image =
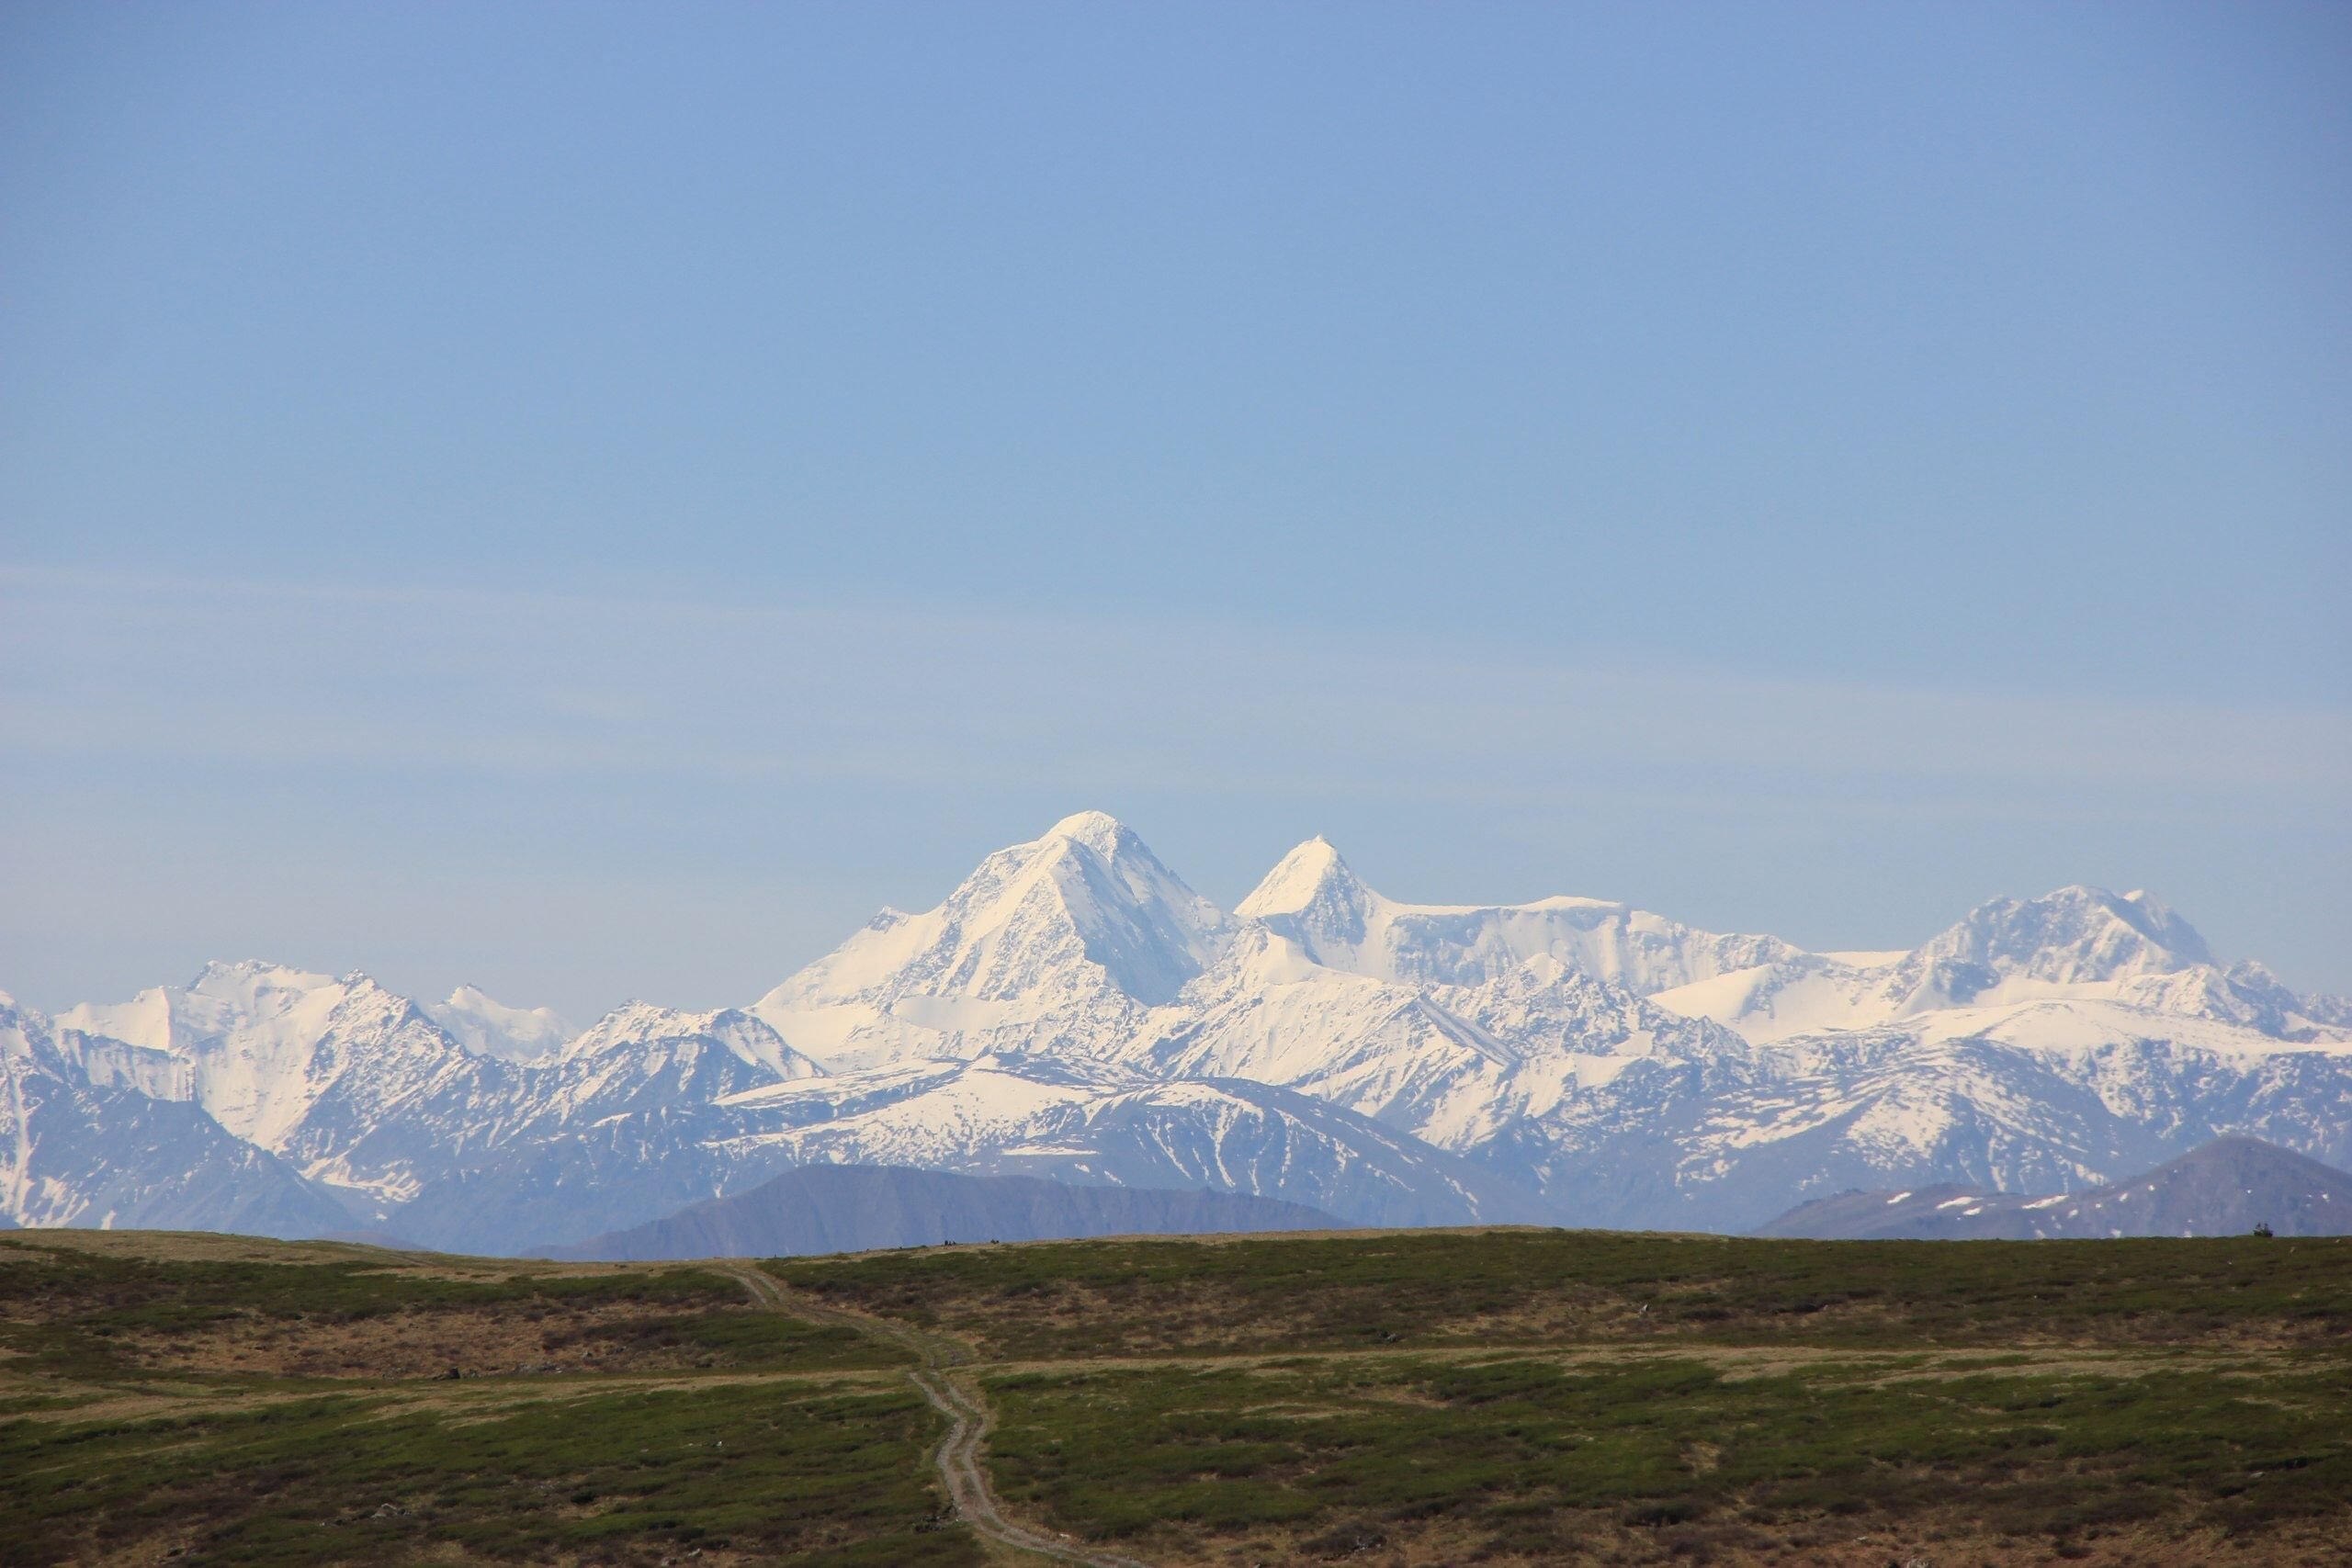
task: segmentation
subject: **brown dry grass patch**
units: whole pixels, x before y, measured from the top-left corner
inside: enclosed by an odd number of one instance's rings
[[[1264,1529],[1203,1547],[1155,1543],[1149,1555],[1162,1568],[1221,1568],[1343,1562],[1353,1568],[1673,1568],[1685,1564],[1720,1568],[2039,1568],[2078,1562],[2085,1568],[2180,1568],[2188,1563],[2230,1568],[2341,1568],[2350,1559],[2342,1540],[2323,1526],[2297,1526],[2246,1539],[2214,1530],[2140,1527],[2067,1542],[1998,1534],[1958,1514],[1905,1520],[1900,1527],[1860,1529],[1832,1520],[1789,1526],[1760,1526],[1736,1521],[1646,1529],[1627,1527],[1607,1512],[1562,1513],[1552,1520],[1560,1544],[1530,1551],[1498,1550],[1488,1533],[1445,1518],[1420,1524],[1347,1524],[1311,1534]]]
[[[516,1372],[628,1372],[683,1371],[711,1362],[707,1349],[634,1337],[626,1331],[647,1321],[643,1304],[623,1302],[575,1303],[543,1300],[393,1312],[343,1322],[237,1315],[187,1331],[119,1337],[115,1343],[128,1360],[149,1371],[215,1373],[229,1372],[325,1379],[394,1379]]]

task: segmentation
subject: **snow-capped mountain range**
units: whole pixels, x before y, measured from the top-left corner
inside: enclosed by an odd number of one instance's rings
[[[1545,1223],[1740,1230],[1833,1190],[1937,1184],[2063,1192],[2149,1168],[2217,1135],[2248,1134],[2339,1166],[2352,1159],[2352,1003],[2292,992],[2256,964],[2219,964],[2192,929],[2150,897],[2080,887],[1985,905],[1914,951],[1813,953],[1773,937],[1705,932],[1618,903],[1562,897],[1518,906],[1408,906],[1382,897],[1320,838],[1297,847],[1230,913],[1191,890],[1125,824],[1090,811],[992,856],[929,912],[885,911],[839,948],[742,1009],[694,1014],[633,1002],[576,1033],[547,1010],[504,1007],[473,987],[420,1005],[358,974],[336,978],[256,963],[210,965],[188,984],[46,1017],[0,999],[0,1215],[22,1224],[173,1225],[303,1234],[384,1228],[432,1244],[489,1252],[564,1243],[648,1221],[809,1163],[879,1164],[1157,1188],[1220,1188],[1300,1202],[1361,1224]]]

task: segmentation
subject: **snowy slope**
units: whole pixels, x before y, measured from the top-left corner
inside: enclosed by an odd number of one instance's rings
[[[1806,1198],[1851,1188],[2086,1189],[2238,1133],[2337,1164],[2352,1158],[2352,1003],[2295,994],[2255,964],[2222,964],[2189,925],[2147,895],[2078,887],[1985,904],[1915,950],[1812,953],[1776,937],[1709,932],[1618,903],[1563,897],[1521,905],[1405,905],[1373,891],[1322,839],[1291,851],[1230,916],[1193,892],[1124,824],[1090,811],[989,857],[932,910],[884,915],[746,1009],[692,1013],[631,1002],[573,1038],[545,1010],[505,1008],[469,987],[428,1010],[356,975],[334,978],[262,964],[212,964],[190,984],[63,1015],[26,1082],[66,1083],[83,1119],[17,1120],[20,1169],[80,1170],[18,1205],[36,1224],[98,1213],[99,1168],[40,1160],[176,1105],[276,1170],[423,1241],[494,1249],[628,1227],[808,1164],[881,1164],[1136,1187],[1208,1187],[1289,1200],[1368,1224],[1510,1219],[1744,1230]],[[219,1158],[192,1133],[190,1169]]]
[[[1798,949],[1773,937],[1710,934],[1619,903],[1562,896],[1518,906],[1436,906],[1396,903],[1366,887],[1328,841],[1317,837],[1291,851],[1238,908],[1237,913],[1291,939],[1309,959],[1326,967],[1400,984],[1474,986],[1492,981],[1537,956],[1643,995],[1803,955]]]
[[[62,1025],[90,1033],[81,1056],[94,1080],[122,1083],[160,1098],[192,1101],[237,1136],[291,1161],[306,1177],[381,1205],[403,1201],[500,1119],[520,1069],[468,1052],[417,1008],[361,974],[334,978],[256,962],[209,964],[187,987],[157,987],[117,1007],[79,1007],[60,1017]]]
[[[1635,1148],[1619,1129],[1629,1124],[1669,1134],[1646,1163],[1673,1171],[1671,1186],[1647,1188],[1621,1219],[1738,1230],[1769,1219],[1781,1197],[1798,1200],[1853,1187],[1920,1187],[1941,1181],[2014,1190],[2064,1190],[2117,1179],[2219,1135],[2250,1133],[2332,1161],[2352,1152],[2352,1049],[2281,1043],[2215,1021],[2155,1014],[2114,1002],[2042,1001],[1928,1014],[1899,1024],[1800,1036],[1760,1049],[1744,1083],[1732,1075],[1683,1084],[1672,1097],[1648,1104],[1611,1092],[1557,1132],[1544,1168],[1552,1182],[1624,1168]]]
[[[2230,1115],[2300,1119],[2304,1141],[2330,1139],[2340,1073],[2325,1003],[2293,998],[2251,966],[2219,969],[2194,931],[2150,897],[2079,888],[1985,906],[1917,951],[1814,954],[1775,938],[1708,932],[1619,904],[1562,897],[1519,906],[1402,905],[1368,887],[1324,840],[1287,854],[1226,923],[1199,919],[1165,946],[1158,975],[1194,973],[1155,1007],[1074,943],[1026,947],[1019,973],[993,970],[992,1010],[950,1009],[931,953],[1069,829],[1033,844],[1005,852],[929,917],[892,917],[779,990],[798,1020],[888,1007],[901,1059],[935,1053],[1115,1066],[1152,1081],[1239,1080],[1280,1086],[1340,1106],[1544,1191],[1564,1217],[1609,1223],[1744,1224],[1783,1192],[1871,1172],[2007,1173],[2083,1182]],[[1132,835],[1088,817],[1094,841],[1125,843]],[[1127,931],[1150,928],[1148,904],[1117,922]],[[1071,1000],[1119,997],[1106,1013]]]
[[[16,1225],[78,1225],[254,1231],[284,1235],[320,1235],[351,1227],[351,1215],[277,1157],[236,1137],[196,1106],[161,1100],[127,1087],[94,1082],[80,1069],[71,1032],[62,1037],[49,1021],[0,994],[0,1217]]]
[[[558,1054],[577,1032],[548,1008],[521,1009],[502,1004],[477,987],[462,984],[443,1003],[423,1005],[424,1014],[470,1052],[520,1063],[540,1062]]]
[[[565,1047],[558,1058],[528,1075],[533,1113],[565,1124],[663,1106],[706,1104],[760,1086],[821,1076],[824,1069],[786,1043],[764,1021],[737,1009],[686,1014],[639,1001],[617,1008]]]
[[[1313,1097],[1247,1080],[1196,1077],[1171,1082],[1105,1079],[1058,1070],[1031,1058],[989,1057],[903,1078],[907,1092],[842,1105],[837,1081],[755,1091],[727,1104],[736,1130],[727,1144],[742,1157],[759,1162],[889,1164],[989,1174],[1049,1175],[1065,1180],[1148,1188],[1214,1187],[1303,1203],[1362,1224],[1419,1224],[1533,1219],[1541,1212],[1533,1197],[1416,1139]],[[822,1096],[832,1114],[809,1115],[811,1096]]]
[[[745,1089],[820,1071],[755,1017],[731,1010],[693,1015],[636,1003],[616,1010],[548,1060],[526,1065],[468,1050],[417,1007],[361,974],[334,978],[254,962],[209,965],[187,987],[153,988],[118,1007],[79,1007],[64,1017],[79,1032],[69,1037],[77,1069],[97,1085],[126,1088],[160,1100],[191,1101],[240,1139],[279,1156],[376,1224],[427,1187],[515,1139],[553,1136],[586,1121],[661,1106],[705,1103]]]
[[[914,1063],[765,1086],[700,1106],[676,1105],[601,1118],[554,1137],[514,1140],[422,1193],[394,1222],[400,1234],[438,1247],[501,1252],[540,1244],[560,1246],[659,1218],[692,1202],[741,1191],[794,1167],[821,1164],[888,1165],[981,1175],[1035,1175],[1081,1184],[1231,1190],[1309,1205],[1359,1224],[1418,1224],[1536,1220],[1547,1214],[1541,1201],[1498,1176],[1329,1104],[1269,1086],[1227,1080],[1157,1083],[1095,1079],[1035,1060],[981,1059]]]
[[[1403,985],[1312,964],[1288,938],[1261,927],[1237,939],[1226,960],[1158,1018],[1147,1049],[1153,1066],[1170,1076],[1249,1078],[1290,1087],[1340,1104],[1452,1151],[1475,1150],[1528,1118],[1544,1116],[1573,1095],[1600,1091],[1634,1063],[1660,1055],[1735,1060],[1750,1055],[1745,1041],[1707,1022],[1679,1018],[1543,953],[1474,986]]]
[[[2340,999],[2298,998],[2258,964],[2219,965],[2193,928],[2149,895],[2070,886],[2035,899],[1990,901],[1915,951],[1857,965],[1843,955],[1788,953],[1757,965],[1657,991],[1653,999],[1672,1010],[1713,1020],[1761,1042],[1826,1030],[1869,1028],[1949,1010],[2045,1000],[2113,1001],[2152,1012],[2231,1023],[2278,1040],[2307,1041],[2352,1034]]]
[[[1115,1047],[1152,1006],[1168,1001],[1214,958],[1227,938],[1228,919],[1169,871],[1132,830],[1101,812],[1085,812],[1062,819],[1039,839],[993,853],[937,908],[918,916],[887,910],[839,949],[761,998],[751,1010],[832,1070],[850,1070],[906,1057],[971,1056],[1011,1048],[1083,1057]]]

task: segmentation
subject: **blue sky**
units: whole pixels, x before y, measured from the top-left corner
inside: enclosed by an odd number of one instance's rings
[[[752,997],[882,904],[927,905],[982,852],[1084,806],[1120,812],[1205,892],[1230,902],[1295,838],[1328,831],[1376,886],[1432,900],[1587,892],[1826,946],[1907,944],[1984,897],[2084,880],[2159,890],[2232,956],[2262,956],[2301,985],[2352,984],[2352,14],[2338,6],[79,6],[0,10],[0,986],[52,1007],[248,953],[591,1012],[633,993],[702,1006]]]

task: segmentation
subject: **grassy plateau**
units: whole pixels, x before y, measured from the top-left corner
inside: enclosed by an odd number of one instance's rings
[[[1814,1562],[1921,1568],[2039,1562],[2333,1564],[2352,1562],[2352,1238],[1850,1244],[1501,1229],[957,1247],[766,1263],[788,1310],[763,1308],[734,1266],[537,1264],[192,1235],[48,1232],[0,1235],[0,1563],[944,1563],[1035,1561],[958,1523],[930,1460],[946,1424],[907,1377],[927,1359],[990,1408],[985,1468],[1007,1517],[1119,1557],[1162,1564]]]
[[[899,1371],[906,1353],[857,1330],[753,1310],[740,1279],[694,1267],[529,1264],[174,1235],[20,1231],[0,1238],[0,1563],[174,1563],[798,1562],[956,1564],[984,1561],[969,1534],[948,1521],[926,1459],[939,1423]]]

